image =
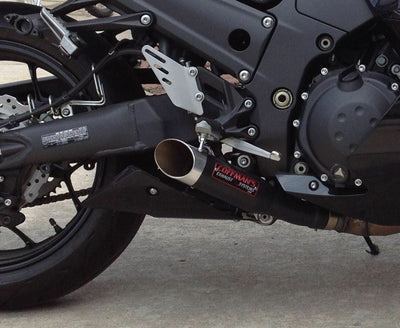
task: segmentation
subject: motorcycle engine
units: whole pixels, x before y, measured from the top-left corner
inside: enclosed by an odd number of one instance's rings
[[[318,176],[323,176],[327,183],[336,187],[347,187],[357,185],[361,179],[367,180],[368,171],[376,168],[376,156],[385,154],[388,150],[387,144],[391,140],[385,139],[390,132],[390,128],[381,128],[385,116],[391,111],[399,96],[399,86],[393,78],[381,73],[352,68],[344,70],[333,71],[316,79],[310,91],[302,113],[298,141],[302,153],[312,169]],[[394,144],[389,151],[400,154],[400,145]],[[393,124],[388,125],[393,129]]]

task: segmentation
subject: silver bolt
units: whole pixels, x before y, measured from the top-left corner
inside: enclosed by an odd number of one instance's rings
[[[326,174],[322,174],[320,179],[321,179],[322,182],[327,182],[328,180],[328,176]]]
[[[393,65],[391,69],[391,72],[396,75],[398,75],[400,72],[400,65],[396,64],[397,65]]]
[[[248,109],[251,109],[252,108],[254,104],[253,100],[249,99],[248,99],[244,102],[244,106]]]
[[[358,67],[359,72],[364,73],[366,70],[366,66],[362,64]]]
[[[310,182],[310,186],[309,184],[310,189],[314,191],[318,189],[319,185],[317,181],[314,181]]]
[[[198,74],[198,69],[195,67],[191,67],[189,70],[189,75],[193,77],[196,77]]]
[[[297,159],[301,158],[301,152],[299,151],[295,151],[294,153],[294,157]]]
[[[5,198],[4,205],[8,207],[12,205],[12,203],[11,199],[6,199]]]
[[[299,128],[300,126],[300,121],[299,120],[295,120],[293,121],[293,125],[295,128]]]
[[[364,182],[360,179],[357,179],[355,180],[355,184],[357,187],[361,187],[363,183]]]
[[[149,189],[149,194],[153,196],[159,195],[158,194],[159,192],[157,191],[159,190],[153,187]]]
[[[63,109],[62,110],[62,116],[69,116],[71,114],[71,110],[67,107]]]
[[[5,177],[4,176],[0,176],[0,183],[4,182],[5,181]]]
[[[273,27],[274,25],[275,19],[269,16],[263,19],[262,23],[265,28],[269,28],[268,29]]]
[[[141,17],[141,21],[140,19],[142,25],[149,25],[152,21],[152,19],[150,15],[146,14],[145,14]]]
[[[250,137],[254,137],[257,133],[257,132],[256,128],[252,127],[248,129],[247,133]]]
[[[384,55],[383,54],[379,55],[376,59],[376,64],[380,67],[386,67],[389,62],[389,59]]]
[[[309,96],[310,95],[306,92],[302,93],[301,96],[302,100],[306,101],[307,99],[308,101]]]
[[[394,83],[391,85],[391,89],[394,91],[398,91],[399,89],[399,84],[395,83]]]
[[[205,99],[203,98],[205,98],[204,93],[199,92],[199,94],[198,92],[195,96],[196,101],[201,102]]]
[[[241,168],[248,168],[250,166],[251,162],[250,158],[248,157],[250,156],[244,155],[240,155],[238,159],[238,163]]]
[[[328,75],[329,71],[327,68],[322,68],[321,71],[321,75],[325,76]]]
[[[242,70],[239,74],[239,79],[243,82],[247,82],[249,81],[251,77],[250,72],[246,70]]]

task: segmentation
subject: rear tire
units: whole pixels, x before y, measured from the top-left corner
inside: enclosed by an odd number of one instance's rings
[[[62,296],[73,291],[93,279],[110,265],[125,249],[137,232],[145,215],[135,215],[106,210],[97,210],[81,209],[74,218],[74,222],[54,244],[28,259],[13,262],[4,260],[0,251],[0,308],[5,309],[21,308],[43,303]],[[10,25],[4,20],[5,8],[0,6],[0,58],[2,44],[8,44],[20,45],[24,49],[31,49],[35,52],[35,56],[41,56],[49,58],[77,81],[78,81],[90,71],[91,60],[85,54],[70,60],[62,55],[57,47],[42,39],[25,36],[15,33]],[[117,158],[110,158],[101,162],[94,188],[99,188],[110,182],[124,167]],[[26,14],[37,9],[19,4],[15,4],[15,8],[6,8],[11,12],[21,12],[15,9],[22,9],[22,13]],[[132,83],[131,94],[141,95],[140,85]],[[105,92],[116,98],[120,96],[121,90],[114,93],[110,88]]]

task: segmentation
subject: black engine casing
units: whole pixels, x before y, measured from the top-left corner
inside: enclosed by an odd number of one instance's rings
[[[399,98],[400,92],[391,86],[397,81],[380,73],[368,72],[333,72],[316,80],[311,90],[302,115],[298,138],[298,143],[304,159],[310,166],[313,174],[309,176],[287,175],[280,180],[285,191],[297,197],[323,207],[339,214],[362,219],[374,223],[386,225],[400,225],[400,131]],[[341,177],[334,176],[333,172],[338,166],[342,166],[346,173]],[[321,174],[327,174],[330,179],[326,182],[318,181]],[[317,189],[310,188],[310,181],[317,181]],[[361,186],[355,186],[355,178],[363,181]]]
[[[309,164],[318,175],[324,174],[328,175],[330,181],[337,185],[351,183],[351,179],[360,178],[351,165],[350,157],[357,154],[364,142],[394,105],[398,97],[398,90],[392,91],[392,84],[396,82],[389,77],[380,73],[370,72],[359,73],[353,69],[340,72],[335,71],[315,83],[309,95],[301,120],[301,126],[299,132],[299,145]],[[340,175],[335,174],[338,168],[342,169]]]

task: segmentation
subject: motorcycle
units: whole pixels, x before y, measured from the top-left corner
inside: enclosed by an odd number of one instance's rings
[[[201,1],[127,0],[99,1],[117,15],[108,18],[73,20],[69,13],[98,3],[92,0],[68,0],[53,9],[12,2],[0,2],[0,60],[2,72],[16,64],[26,67],[26,79],[2,81],[14,73],[2,76],[0,87],[0,247],[0,308],[20,308],[46,302],[77,289],[100,273],[118,257],[138,231],[145,214],[160,217],[254,221],[262,225],[272,225],[277,219],[318,230],[331,230],[365,237],[372,255],[380,254],[370,237],[400,233],[399,164],[400,80],[400,0],[352,0],[205,0]],[[143,90],[150,84],[162,86],[162,91],[155,95]],[[59,211],[60,205],[68,203],[69,211]]]

